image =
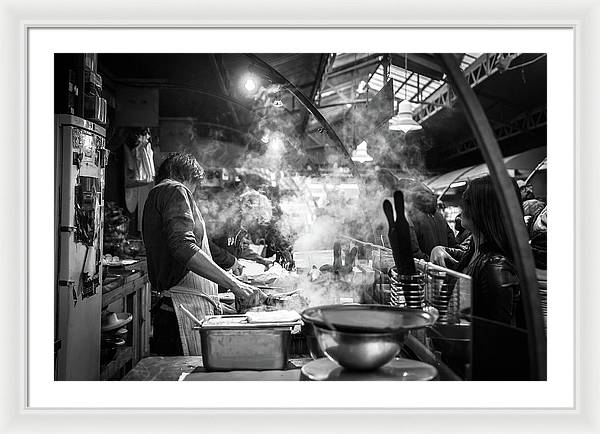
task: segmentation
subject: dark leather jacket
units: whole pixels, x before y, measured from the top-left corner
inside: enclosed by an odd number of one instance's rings
[[[472,362],[471,371],[473,380],[528,380],[529,369],[526,327],[518,275],[511,261],[505,256],[491,250],[487,245],[483,244],[477,257],[471,262],[474,248],[465,251],[460,249],[446,248],[447,253],[460,261],[456,269],[472,277],[472,305],[469,313],[472,321]]]

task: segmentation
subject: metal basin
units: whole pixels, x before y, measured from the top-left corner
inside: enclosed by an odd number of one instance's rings
[[[317,359],[326,357],[325,353],[322,350],[315,335],[314,327],[312,323],[307,323],[302,326],[302,333],[305,338],[306,345],[312,359]]]
[[[435,324],[436,317],[429,312],[381,305],[357,305],[331,305],[311,307],[303,311],[301,315],[305,323],[314,327],[314,333],[320,347],[328,358],[349,369],[365,371],[377,369],[393,359],[400,351],[409,330],[415,330]]]
[[[363,371],[377,369],[392,360],[400,351],[406,337],[407,332],[377,333],[359,333],[334,331],[314,325],[315,335],[320,347],[328,358],[349,369]]]

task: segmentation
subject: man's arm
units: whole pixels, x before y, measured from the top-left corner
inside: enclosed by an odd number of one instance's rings
[[[226,288],[231,290],[235,295],[244,299],[252,297],[256,297],[258,302],[267,296],[257,288],[242,282],[237,279],[232,275],[220,268],[204,251],[200,250],[190,258],[186,264],[186,267],[193,272]]]
[[[258,289],[240,282],[234,277],[221,268],[198,246],[194,230],[194,223],[192,205],[185,189],[181,187],[172,192],[167,201],[163,213],[163,217],[165,224],[164,229],[167,239],[167,245],[173,257],[186,266],[189,270],[222,286],[232,290],[238,297],[247,298],[254,294]]]
[[[209,240],[209,245],[212,257],[214,262],[222,268],[227,270],[231,268],[235,264],[236,260],[235,256],[223,249],[218,245],[211,240]]]

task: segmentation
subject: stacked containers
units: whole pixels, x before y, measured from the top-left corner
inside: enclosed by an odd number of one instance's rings
[[[437,322],[441,324],[454,324],[459,322],[459,293],[457,283],[455,278],[451,278],[447,276],[445,271],[441,271],[432,269],[426,271],[427,276],[426,281],[426,297],[427,303],[433,307],[438,311],[439,315]]]
[[[430,268],[425,266],[422,273],[414,275],[399,275],[395,267],[389,269],[390,291],[390,305],[415,309],[424,309],[428,306],[434,307],[439,312],[438,324],[456,324],[460,322],[459,314],[460,308],[460,296],[461,280],[447,275],[445,271]]]
[[[424,274],[408,275],[399,275],[395,266],[389,270],[390,286],[390,304],[394,306],[405,307],[416,309],[425,309],[425,278]]]

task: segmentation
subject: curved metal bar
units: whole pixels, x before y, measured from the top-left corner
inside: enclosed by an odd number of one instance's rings
[[[545,157],[535,168],[526,179],[525,181],[525,185],[527,185],[531,179],[534,175],[534,174],[538,172],[542,166],[546,163],[547,159],[547,157]]]
[[[450,188],[451,184],[467,173],[475,167],[477,166],[475,165],[469,167],[465,170],[459,174],[451,181],[449,183],[442,192],[437,199],[441,200],[442,198]]]
[[[510,178],[506,170],[501,153],[490,124],[475,93],[466,80],[453,54],[439,54],[440,58],[446,70],[450,84],[464,106],[466,118],[474,135],[490,171],[492,182],[502,208],[502,217],[508,222],[507,227],[513,255],[519,275],[528,332],[530,363],[530,370],[533,379],[545,380],[547,375],[546,353],[546,338],[543,319],[538,292],[538,288],[533,257],[528,241],[529,237],[520,211],[521,207]]]
[[[273,78],[287,90],[295,96],[300,102],[317,120],[322,126],[330,138],[341,151],[344,156],[346,156],[350,164],[350,169],[353,175],[360,179],[362,179],[350,154],[333,128],[310,99],[304,95],[301,91],[284,76],[269,64],[253,54],[244,54],[256,64],[263,68],[267,74]]]

